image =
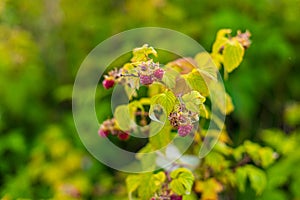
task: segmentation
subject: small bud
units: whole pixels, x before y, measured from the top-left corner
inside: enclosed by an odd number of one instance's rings
[[[156,78],[160,80],[162,79],[164,74],[164,70],[160,68],[156,70],[155,69],[154,73],[153,73]]]
[[[114,86],[115,81],[113,79],[109,78],[110,79],[105,79],[102,83],[103,87],[106,89],[108,89]]]
[[[153,78],[151,76],[147,75],[141,75],[140,78],[140,83],[144,85],[148,85],[153,83]]]
[[[118,133],[118,138],[121,140],[125,140],[129,139],[129,134],[125,132],[121,131]]]
[[[109,133],[109,131],[108,130],[104,130],[100,128],[98,132],[98,135],[101,137],[107,137]]]
[[[189,124],[187,125],[179,126],[178,131],[179,136],[183,137],[189,134],[191,131],[193,127],[193,126]]]

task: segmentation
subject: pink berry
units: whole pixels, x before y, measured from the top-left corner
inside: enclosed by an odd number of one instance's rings
[[[118,138],[121,140],[125,140],[129,139],[129,134],[125,132],[121,131],[120,131],[118,135]]]
[[[109,133],[109,131],[108,130],[104,130],[100,128],[98,132],[98,135],[102,137],[107,137]]]
[[[140,83],[144,85],[148,85],[153,83],[153,78],[151,76],[147,75],[141,75],[140,78]]]
[[[189,134],[191,131],[193,127],[192,125],[182,125],[184,126],[179,126],[178,131],[179,136],[183,137]]]
[[[164,70],[160,68],[154,71],[154,75],[157,79],[161,80],[162,79],[164,74]]]
[[[112,79],[105,79],[102,83],[103,87],[106,89],[108,89],[114,86],[115,81]]]

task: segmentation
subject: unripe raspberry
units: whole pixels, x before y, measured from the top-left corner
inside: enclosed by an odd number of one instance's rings
[[[156,78],[160,80],[162,79],[164,74],[164,70],[160,68],[156,70],[155,69],[154,73],[153,73]]]
[[[104,130],[100,128],[98,132],[98,135],[102,137],[107,137],[109,133],[109,131],[108,130]]]
[[[148,85],[153,83],[153,78],[151,76],[147,75],[141,75],[140,78],[140,83],[144,85]]]
[[[118,133],[118,138],[121,140],[125,140],[129,139],[129,134],[125,132],[121,131]]]
[[[184,126],[179,126],[178,131],[179,136],[183,137],[189,134],[191,131],[193,127],[192,125],[182,125]]]
[[[114,86],[115,81],[112,79],[105,79],[102,83],[103,87],[106,89],[108,89]]]

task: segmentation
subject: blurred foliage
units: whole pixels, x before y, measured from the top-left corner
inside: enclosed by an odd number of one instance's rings
[[[78,192],[84,198],[121,199],[111,194],[125,196],[124,186],[115,183],[120,175],[109,170],[91,158],[78,139],[72,120],[71,109],[72,85],[77,71],[84,58],[96,45],[110,36],[124,30],[144,26],[160,26],[173,29],[189,35],[200,42],[208,51],[218,29],[224,28],[252,30],[252,46],[247,52],[241,66],[231,75],[231,79],[226,86],[232,98],[235,110],[226,122],[234,145],[242,144],[245,139],[258,141],[273,145],[278,153],[279,161],[265,170],[268,174],[267,190],[262,194],[261,199],[300,199],[298,189],[300,172],[297,167],[299,163],[299,116],[300,86],[299,79],[300,49],[299,0],[266,0],[256,1],[248,0],[240,1],[228,0],[224,1],[196,0],[179,1],[161,0],[147,0],[143,1],[129,0],[92,0],[77,2],[66,0],[0,0],[0,7],[0,189],[0,195],[7,199],[20,197],[34,199],[56,197],[62,195],[77,198]],[[99,120],[106,118],[111,112],[107,109],[108,97],[105,91],[99,91],[97,100],[103,103],[96,108],[103,113]],[[245,193],[237,194],[238,199],[254,199],[255,192],[249,187],[245,187]],[[264,132],[258,131],[266,128],[271,130]]]

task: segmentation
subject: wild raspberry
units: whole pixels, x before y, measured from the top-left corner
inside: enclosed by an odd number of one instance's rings
[[[129,139],[129,134],[125,132],[121,131],[118,133],[118,138],[121,140],[125,140]]]
[[[147,66],[143,65],[142,64],[141,69],[142,71],[146,71],[147,70]]]
[[[140,83],[144,85],[148,85],[153,83],[153,79],[152,76],[146,75],[141,75],[140,78]]]
[[[108,89],[114,86],[115,81],[114,80],[109,78],[110,79],[105,79],[102,83],[103,87],[107,89]]]
[[[109,131],[108,130],[104,130],[100,128],[98,132],[98,135],[102,137],[107,137],[109,133]]]
[[[164,74],[164,70],[160,68],[156,70],[155,70],[153,74],[157,79],[161,80],[162,79]]]
[[[185,125],[179,126],[178,131],[179,136],[183,137],[189,134],[191,131],[193,127],[192,125],[188,124],[189,125]]]
[[[172,195],[170,196],[170,200],[182,200],[182,196]]]

